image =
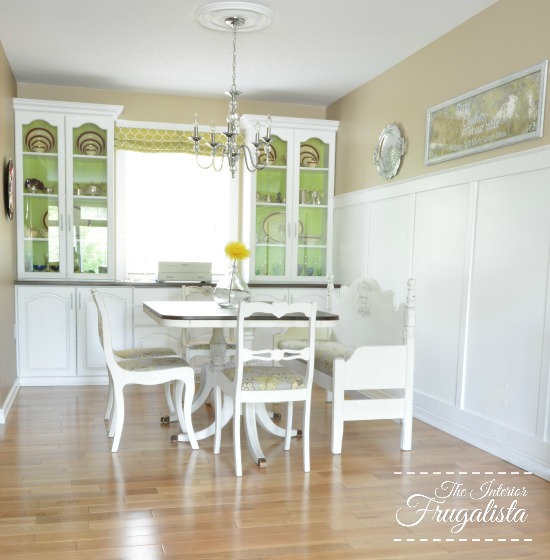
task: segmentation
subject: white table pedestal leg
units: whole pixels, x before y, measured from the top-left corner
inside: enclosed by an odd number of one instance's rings
[[[230,421],[233,415],[233,406],[230,399],[224,399],[222,406],[222,429]],[[199,441],[207,438],[215,434],[215,423],[213,422],[205,428],[199,431],[195,432],[196,439]],[[177,442],[188,442],[189,440],[187,433],[181,433],[177,435]]]
[[[203,365],[201,372],[201,383],[194,400],[193,411],[197,410],[201,406],[206,402],[213,388],[214,373],[226,365],[226,351],[227,345],[224,334],[223,329],[219,328],[214,328],[210,342],[211,359],[209,363]]]
[[[225,367],[225,358],[227,345],[222,328],[213,328],[212,337],[210,341],[211,361],[202,365],[201,370],[201,380],[193,401],[192,412],[194,412],[204,405],[213,389],[213,384],[215,367]],[[175,413],[165,417],[161,417],[161,422],[165,423],[178,421]]]
[[[245,409],[244,416],[248,446],[251,454],[257,464],[260,468],[264,468],[267,466],[267,462],[263,452],[260,446],[257,430],[256,415],[256,407],[265,410],[265,405],[262,403],[247,403],[244,405]]]

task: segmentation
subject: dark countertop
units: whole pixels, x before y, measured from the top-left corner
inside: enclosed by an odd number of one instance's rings
[[[81,285],[86,286],[92,285],[97,286],[122,287],[153,288],[180,287],[184,285],[206,285],[215,286],[216,283],[171,282],[141,282],[119,281],[61,280],[16,280],[14,285],[41,286],[77,286]],[[259,282],[248,283],[249,288],[296,288],[300,289],[304,288],[325,289],[328,283],[305,283],[283,282],[278,283],[272,282],[261,283]],[[334,284],[335,288],[339,288],[340,284]]]

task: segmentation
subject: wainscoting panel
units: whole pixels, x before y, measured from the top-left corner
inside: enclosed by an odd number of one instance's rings
[[[550,239],[550,169],[530,172],[482,181],[479,186],[469,321],[464,392],[464,408],[526,434],[535,435],[537,426],[537,405],[541,381]]]
[[[334,270],[338,270],[338,282],[350,285],[354,278],[367,276],[367,251],[363,250],[369,237],[369,203],[359,203],[352,206],[347,207],[345,213],[335,213],[334,220],[334,227],[338,234],[338,239],[334,238],[333,255]]]
[[[415,380],[415,390],[455,406],[458,402],[461,331],[461,317],[463,310],[463,289],[468,245],[467,228],[470,185],[463,184],[424,192],[417,194],[414,249],[414,276],[417,281],[417,304],[422,312],[418,314],[416,335],[417,373]]]
[[[367,249],[367,275],[378,280],[382,287],[394,291],[399,301],[403,301],[406,296],[406,284],[400,280],[407,275],[410,268],[408,255],[411,242],[410,235],[410,204],[415,202],[409,195],[382,200],[373,201],[370,205],[369,235]]]
[[[416,417],[540,476],[550,479],[550,149],[544,147],[425,176],[410,181],[396,182],[339,196],[335,200],[335,251],[346,248],[335,260],[334,276],[337,283],[348,284],[356,277],[367,276],[377,279],[383,287],[395,291],[399,300],[403,300],[406,281],[411,275],[417,279],[417,318],[415,372],[415,413]]]

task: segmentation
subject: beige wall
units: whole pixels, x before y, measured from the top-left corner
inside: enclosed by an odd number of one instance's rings
[[[16,379],[16,350],[14,336],[15,314],[14,281],[16,276],[15,237],[15,220],[11,221],[6,217],[3,209],[4,199],[2,194],[2,210],[0,218],[0,409]],[[12,99],[16,92],[16,83],[0,42],[0,162],[2,166],[2,186],[4,191],[5,171],[8,158],[14,158],[14,127]]]
[[[337,138],[336,194],[340,194],[423,175],[515,152],[550,144],[549,125],[550,104],[547,92],[545,118],[547,131],[543,138],[517,144],[429,166],[424,166],[425,122],[427,109],[491,82],[550,58],[550,40],[549,36],[550,4],[549,0],[499,0],[499,2],[383,74],[328,107],[326,118],[341,121]],[[398,124],[408,144],[398,175],[388,182],[379,176],[372,161],[372,156],[381,131],[389,123]]]
[[[17,85],[17,96],[25,98],[120,105],[125,107],[119,119],[153,122],[192,124],[194,120],[194,114],[198,113],[201,124],[207,125],[213,120],[219,125],[224,125],[228,109],[228,98],[220,91],[220,96],[212,99],[128,92],[22,83]],[[239,114],[267,114],[291,117],[316,118],[325,118],[325,107],[248,101],[245,97],[239,100]]]

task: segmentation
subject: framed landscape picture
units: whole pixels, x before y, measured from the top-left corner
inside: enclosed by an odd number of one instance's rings
[[[505,78],[494,82],[427,110],[425,164],[428,165],[452,159],[514,143],[542,137],[543,132],[544,106],[548,60]]]

